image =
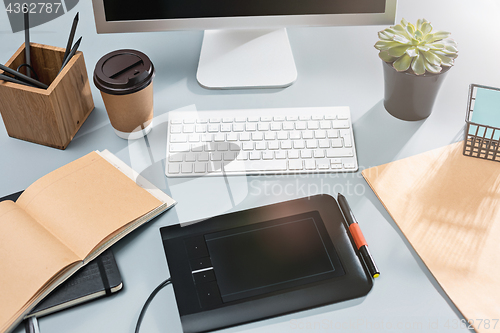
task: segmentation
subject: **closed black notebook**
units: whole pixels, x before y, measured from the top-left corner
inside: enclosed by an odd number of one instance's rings
[[[108,249],[90,263],[83,267],[77,272],[40,302],[26,317],[35,315],[39,317],[77,305],[88,301],[114,293],[122,289],[123,283],[112,250]],[[9,200],[15,201],[24,192],[22,191],[0,198],[0,201]]]

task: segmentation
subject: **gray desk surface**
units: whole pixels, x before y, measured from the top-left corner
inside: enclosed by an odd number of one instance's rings
[[[140,309],[151,291],[169,275],[158,229],[163,226],[319,193],[335,194],[340,191],[346,195],[358,219],[382,273],[368,297],[229,329],[228,332],[286,332],[301,331],[328,332],[345,331],[466,332],[458,327],[462,317],[438,285],[362,178],[361,173],[278,177],[231,177],[227,186],[222,178],[207,178],[168,180],[163,175],[164,137],[159,126],[153,141],[154,160],[145,166],[139,142],[131,145],[113,134],[99,91],[91,84],[96,107],[66,150],[62,151],[10,138],[0,125],[0,196],[22,190],[43,175],[93,150],[107,149],[135,167],[180,202],[175,208],[123,239],[113,248],[126,286],[119,294],[40,319],[41,332],[133,332]],[[298,81],[287,89],[269,90],[214,91],[202,89],[196,82],[195,75],[203,32],[168,32],[133,34],[96,35],[90,1],[82,1],[68,14],[32,30],[32,42],[64,47],[74,14],[80,11],[80,24],[76,34],[84,37],[80,49],[84,52],[89,78],[98,59],[107,52],[121,48],[133,48],[145,52],[152,60],[157,70],[155,81],[155,114],[161,122],[168,111],[192,105],[201,110],[275,107],[349,105],[351,109],[360,170],[440,147],[461,139],[469,83],[476,83],[500,87],[498,28],[499,3],[492,1],[424,0],[420,1],[400,0],[396,20],[403,17],[412,22],[425,16],[437,29],[451,31],[459,46],[459,56],[441,88],[432,114],[426,121],[404,122],[391,117],[384,109],[382,65],[373,46],[381,26],[361,27],[295,28],[287,30],[299,73]],[[143,323],[142,332],[182,332],[172,289],[167,286],[153,301]],[[0,11],[0,61],[4,64],[24,41],[23,33],[11,33],[5,11]]]

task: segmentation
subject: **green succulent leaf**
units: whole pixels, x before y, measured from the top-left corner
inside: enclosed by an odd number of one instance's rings
[[[393,57],[385,50],[379,52],[379,56],[383,61],[391,63],[398,59],[397,57]]]
[[[431,32],[432,31],[432,27],[430,23],[429,22],[426,22],[422,23],[421,27],[420,31],[421,30],[424,35],[425,35]]]
[[[392,41],[387,41],[384,40],[376,42],[375,47],[376,48],[379,50],[385,50],[396,47],[400,46],[402,44]]]
[[[458,51],[457,47],[453,45],[449,44],[445,45],[445,46],[443,50],[446,53],[457,53]]]
[[[408,25],[408,21],[404,18],[402,18],[401,23],[402,26],[407,26]]]
[[[447,38],[451,35],[451,33],[443,31],[438,31],[433,33],[433,40],[431,40],[431,42],[434,41]]]
[[[418,54],[413,60],[411,66],[412,69],[415,74],[420,75],[424,74],[425,72],[424,57],[420,54]]]
[[[442,43],[430,43],[432,44],[428,44],[426,45],[430,48],[428,49],[435,50],[441,50],[446,46]]]
[[[425,45],[418,45],[417,48],[421,51],[429,51],[430,47]]]
[[[406,54],[411,57],[412,57],[412,58],[417,56],[419,52],[417,49],[418,48],[413,47],[412,48],[408,48],[406,51]]]
[[[384,31],[380,31],[379,33],[378,31],[378,35],[381,40],[388,40],[390,41],[394,35],[390,35]]]
[[[414,36],[418,39],[422,39],[424,37],[422,32],[420,30],[416,30],[414,35],[416,35]]]
[[[393,48],[389,48],[388,51],[389,54],[394,57],[401,57],[404,53],[405,55],[406,51],[409,47],[408,45],[401,45],[403,46],[398,46]]]
[[[414,35],[416,30],[414,26],[410,23],[408,23],[406,27],[406,31],[410,34],[410,36]]]
[[[411,43],[410,40],[409,41],[406,37],[399,35],[394,35],[393,40],[400,43],[405,44],[409,44]]]
[[[395,71],[402,72],[408,70],[408,69],[410,66],[412,59],[408,54],[404,54],[403,56],[396,60],[393,64],[393,67],[397,70]]]
[[[441,61],[441,65],[444,66],[450,67],[453,66],[454,63],[454,59],[439,51],[434,53],[437,57],[439,57]]]
[[[438,66],[441,64],[441,59],[433,53],[431,52],[421,52],[425,58],[427,62],[428,62],[433,65]]]
[[[436,74],[440,73],[442,69],[439,65],[435,65],[426,61],[424,61],[424,65],[426,70],[431,73]]]

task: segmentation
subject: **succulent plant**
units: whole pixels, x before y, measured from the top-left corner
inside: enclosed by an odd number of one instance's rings
[[[408,22],[403,18],[400,24],[390,27],[378,33],[380,40],[375,44],[375,48],[380,50],[379,57],[386,62],[391,64],[399,72],[409,71],[417,75],[421,75],[427,72],[436,74],[442,72],[442,66],[452,67],[458,51],[456,42],[451,38],[449,32],[441,31],[432,32],[433,28],[430,22],[424,19],[419,19],[415,25]]]

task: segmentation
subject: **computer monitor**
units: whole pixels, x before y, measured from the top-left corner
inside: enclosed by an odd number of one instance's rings
[[[201,0],[93,0],[95,19],[98,33],[145,32],[175,30],[205,30],[197,73],[197,80],[203,87],[217,89],[240,88],[277,88],[290,86],[297,79],[297,71],[285,28],[299,26],[341,26],[394,24],[397,0]]]

